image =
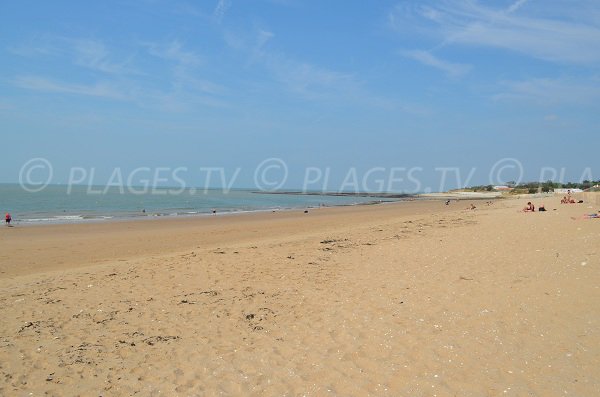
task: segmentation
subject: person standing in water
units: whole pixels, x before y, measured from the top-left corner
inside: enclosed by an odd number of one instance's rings
[[[7,212],[5,215],[5,223],[6,225],[10,225],[12,218],[10,214],[10,213]]]

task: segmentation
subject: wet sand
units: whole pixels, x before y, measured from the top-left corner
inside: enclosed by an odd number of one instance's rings
[[[420,201],[383,205],[241,215],[72,225],[0,228],[0,395],[130,395],[203,396],[207,395],[418,396],[592,396],[600,394],[600,219],[580,220],[582,213],[598,211],[598,196],[588,196],[592,203],[559,205],[560,197],[545,198],[547,213],[519,213],[527,199],[497,200],[491,207],[476,201],[477,210],[464,210],[471,202]]]

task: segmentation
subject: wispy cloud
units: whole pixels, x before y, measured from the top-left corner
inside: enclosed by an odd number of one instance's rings
[[[35,40],[35,44],[31,43],[24,43],[10,48],[9,50],[14,54],[25,57],[34,58],[62,59],[77,66],[104,73],[122,75],[140,73],[132,66],[133,58],[133,53],[121,58],[119,61],[115,61],[115,56],[103,42],[98,40],[83,38],[72,38],[50,35],[43,35]]]
[[[119,63],[111,61],[110,53],[105,44],[99,41],[86,39],[80,39],[78,40],[72,40],[72,48],[75,61],[76,64],[90,69],[106,73],[119,74],[137,73],[134,69],[129,66],[131,58],[125,60]]]
[[[299,1],[300,0],[265,0],[268,2],[276,5],[289,6],[294,6],[298,5]]]
[[[221,22],[229,8],[231,7],[231,1],[229,0],[218,0],[218,1],[213,12],[213,16],[215,20],[219,23]]]
[[[55,55],[61,52],[59,49],[54,46],[51,46],[44,43],[41,44],[37,42],[35,44],[29,43],[24,43],[8,47],[7,50],[11,53],[19,56],[26,57],[30,58],[40,56],[48,56]]]
[[[39,76],[17,76],[12,83],[17,87],[39,93],[64,94],[100,98],[110,100],[126,101],[143,108],[154,109],[165,112],[183,112],[207,106],[212,107],[224,107],[228,105],[222,100],[214,97],[209,93],[222,89],[218,87],[213,87],[209,82],[201,81],[194,82],[194,86],[187,90],[178,90],[166,91],[135,85],[125,88],[106,82],[100,82],[92,84],[75,84],[67,82],[54,80]],[[0,102],[0,110],[2,109]]]
[[[158,44],[156,43],[146,44],[149,53],[153,56],[161,58],[170,62],[172,83],[175,88],[189,90],[197,90],[207,94],[215,95],[224,93],[226,91],[224,87],[219,84],[215,83],[203,78],[198,78],[196,70],[204,63],[202,57],[194,51],[185,49],[181,42],[174,40],[167,44]]]
[[[145,43],[149,53],[154,56],[167,60],[173,61],[179,64],[187,66],[199,66],[202,62],[202,58],[196,53],[192,51],[186,50],[183,48],[183,44],[177,40],[174,40],[167,44]]]
[[[414,30],[427,33],[432,37],[437,37],[440,46],[461,45],[500,48],[536,58],[560,63],[589,64],[600,64],[600,21],[596,18],[582,17],[583,13],[574,11],[578,8],[584,11],[594,3],[587,0],[560,3],[562,7],[546,7],[546,2],[541,2],[537,5],[521,0],[514,2],[507,8],[499,9],[474,1],[445,0],[433,3],[401,3],[388,15],[391,25],[400,30]]]
[[[251,59],[258,58],[265,55],[265,48],[268,42],[272,40],[275,36],[274,32],[261,28],[257,28],[251,33],[242,33],[229,30],[223,30],[222,34],[225,42],[228,47],[234,50],[245,54],[249,54]]]
[[[600,99],[600,81],[593,79],[590,81],[584,81],[580,79],[571,79],[567,78],[553,79],[548,79],[538,78],[529,80],[517,81],[508,81],[501,83],[503,90],[493,96],[493,100],[504,101],[522,101],[531,102],[541,105],[584,104],[597,103]]]
[[[202,76],[203,58],[196,52],[188,48],[180,41],[175,39],[167,42],[135,42],[119,48],[131,48],[136,55],[134,64],[133,55],[119,62],[115,62],[114,50],[101,41],[92,39],[45,36],[44,40],[40,40],[37,46],[22,46],[11,50],[20,56],[37,57],[48,57],[55,61],[63,61],[65,66],[55,76],[19,75],[12,79],[12,84],[17,87],[35,92],[75,95],[122,101],[126,101],[143,108],[150,108],[168,112],[180,112],[201,106],[228,106],[223,98],[229,92],[226,88]],[[76,82],[71,79],[68,70],[74,70],[72,66],[100,72],[100,76],[85,74]],[[167,74],[159,81],[145,78],[157,71]]]
[[[528,0],[517,0],[515,3],[511,4],[507,10],[507,13],[512,13],[516,11],[524,5]]]
[[[299,98],[314,101],[328,102],[343,105],[363,106],[422,115],[428,112],[418,105],[408,105],[396,99],[387,98],[373,93],[367,88],[367,84],[355,74],[349,71],[341,71],[321,66],[313,62],[304,61],[291,57],[283,52],[270,50],[267,45],[276,35],[270,31],[260,28],[255,28],[253,34],[243,34],[227,31],[223,33],[225,41],[230,48],[247,57],[247,65],[262,67],[269,73],[265,76],[272,80],[266,84],[272,83]]]
[[[405,56],[426,65],[443,71],[451,77],[456,78],[466,74],[471,69],[471,65],[447,62],[433,55],[431,52],[419,50],[414,50],[412,51],[406,51],[400,52]]]
[[[264,61],[266,66],[280,83],[284,85],[293,92],[304,96],[311,99],[324,98],[328,96],[332,93],[337,97],[355,91],[358,87],[358,83],[352,74],[329,70],[306,62],[301,62],[289,59],[282,55],[266,54]]]
[[[341,92],[354,89],[357,84],[352,74],[334,71],[306,62],[295,60],[280,52],[275,52],[267,50],[267,44],[275,35],[271,31],[264,29],[255,29],[252,34],[241,34],[228,31],[224,32],[224,38],[229,47],[239,52],[247,57],[247,65],[259,65],[265,68],[277,83],[294,93],[310,99],[323,98],[330,92],[334,92],[339,96]]]
[[[13,81],[14,85],[21,88],[34,91],[52,93],[62,93],[87,96],[112,99],[125,100],[129,98],[129,96],[112,84],[100,82],[90,85],[69,83],[53,80],[38,76],[17,76]]]
[[[193,110],[197,112],[199,109],[207,107],[214,108],[224,108],[228,106],[227,102],[211,95],[204,95],[194,90],[185,91],[181,90],[163,91],[157,90],[144,90],[135,95],[135,103],[142,108],[155,109],[162,112],[172,112],[177,113],[188,112]]]
[[[177,2],[171,1],[168,5],[169,10],[174,14],[179,15],[191,16],[196,18],[200,18],[206,20],[210,19],[210,15],[205,12],[194,3],[181,2],[177,1]]]

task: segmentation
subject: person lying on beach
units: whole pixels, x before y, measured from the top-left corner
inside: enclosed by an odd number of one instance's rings
[[[585,214],[583,215],[578,219],[600,219],[600,214],[596,213],[593,213],[589,214]],[[571,219],[576,220],[579,218],[573,217],[571,217]]]
[[[534,212],[535,210],[535,206],[530,202],[529,201],[525,207],[524,207],[522,211],[525,212]]]
[[[476,208],[477,207],[473,204],[469,204],[471,205],[465,209],[470,210],[475,210]]]
[[[561,204],[570,204],[579,203],[583,203],[583,200],[579,200],[577,203],[574,198],[565,196],[561,201]]]

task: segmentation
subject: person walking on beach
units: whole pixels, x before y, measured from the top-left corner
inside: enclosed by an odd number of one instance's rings
[[[7,212],[5,215],[5,224],[9,226],[10,226],[10,225],[12,218],[10,214],[10,213]]]

